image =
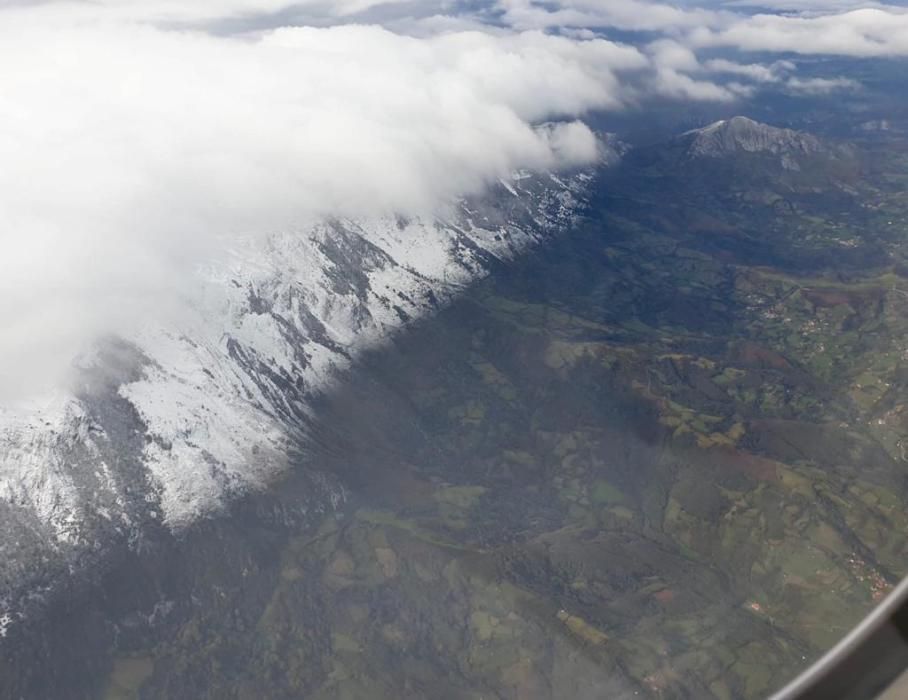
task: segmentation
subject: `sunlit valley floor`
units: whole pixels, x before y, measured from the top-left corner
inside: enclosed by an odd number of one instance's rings
[[[907,571],[908,546],[908,151],[900,136],[860,144],[877,155],[873,171],[849,151],[788,169],[774,156],[691,160],[687,141],[632,151],[624,165],[604,174],[583,225],[478,283],[465,297],[362,360],[337,391],[322,399],[305,468],[291,473],[269,493],[244,499],[226,516],[196,526],[179,539],[152,533],[94,587],[73,591],[23,643],[0,660],[0,687],[9,697],[196,698],[728,698],[764,696],[836,641]]]

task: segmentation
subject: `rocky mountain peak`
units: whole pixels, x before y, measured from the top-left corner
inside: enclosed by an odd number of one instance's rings
[[[822,152],[823,147],[819,139],[810,134],[789,129],[775,127],[741,116],[737,116],[726,120],[721,120],[700,129],[691,131],[686,134],[690,139],[689,154],[694,157],[721,157],[745,152],[750,153],[765,153],[793,157]]]

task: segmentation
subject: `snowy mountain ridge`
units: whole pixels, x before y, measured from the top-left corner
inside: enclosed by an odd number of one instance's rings
[[[581,209],[590,174],[565,177],[522,174],[497,186],[485,196],[466,199],[431,217],[323,221],[307,230],[240,242],[223,263],[200,272],[187,314],[169,325],[149,324],[132,337],[105,340],[81,370],[78,389],[45,405],[0,409],[0,521],[9,535],[0,545],[0,580],[10,583],[10,592],[0,590],[0,616],[3,636],[21,608],[15,600],[62,572],[74,572],[114,541],[140,541],[143,528],[164,526],[178,530],[220,509],[234,497],[265,486],[303,456],[312,401],[363,351],[376,346],[407,323],[431,312],[497,263],[568,227]]]

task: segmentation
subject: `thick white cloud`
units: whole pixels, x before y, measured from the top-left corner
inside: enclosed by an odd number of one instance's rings
[[[852,0],[760,0],[725,3],[709,2],[665,3],[654,0],[557,0],[496,0],[505,21],[512,26],[527,28],[608,28],[659,32],[683,40],[693,48],[726,47],[748,51],[789,52],[804,54],[855,56],[908,56],[908,9],[898,6]],[[775,13],[744,14],[739,10],[746,7],[773,9]]]
[[[825,95],[833,92],[846,91],[852,91],[860,89],[860,83],[850,79],[841,77],[837,78],[805,78],[791,77],[785,82],[785,86],[788,91],[795,94],[812,95]]]
[[[109,18],[181,23],[278,13],[289,9],[325,11],[336,17],[355,14],[383,5],[397,4],[406,0],[199,0],[187,2],[182,0],[92,0],[89,6]],[[69,9],[80,11],[85,9],[88,0],[0,0],[0,6],[35,8],[43,5],[51,8],[54,13]]]
[[[814,12],[823,13],[838,12],[872,7],[881,8],[886,7],[885,3],[877,2],[873,0],[732,0],[723,4],[730,8],[740,8],[792,12]]]
[[[774,83],[779,81],[786,73],[795,70],[795,65],[788,61],[777,61],[770,65],[756,64],[744,64],[724,59],[709,59],[702,66],[705,71],[712,73],[733,75],[759,83]]]
[[[741,19],[723,28],[700,27],[691,33],[691,44],[698,47],[730,47],[747,51],[788,52],[809,55],[830,55],[864,57],[908,56],[908,10],[890,7],[885,9],[867,8],[832,14],[789,15],[761,14]]]
[[[691,49],[672,39],[662,39],[649,44],[647,51],[653,63],[654,73],[652,88],[656,93],[676,99],[697,100],[729,101],[735,99],[735,89],[728,86],[720,86],[714,83],[691,76],[702,71],[702,67],[697,56]]]
[[[646,0],[552,0],[545,2],[534,0],[498,0],[498,6],[504,11],[503,20],[511,26],[522,28],[552,28],[559,27],[593,28],[610,27],[628,30],[641,30],[664,31],[676,28],[711,26],[721,23],[725,13],[712,9],[694,7],[686,8],[667,3]]]
[[[416,39],[373,27],[287,28],[243,40],[167,30],[75,10],[54,14],[47,8],[5,10],[0,28],[0,169],[0,381],[8,391],[36,381],[32,367],[44,377],[61,368],[76,347],[99,333],[118,331],[133,320],[177,306],[185,273],[224,246],[224,237],[292,228],[316,217],[425,210],[520,168],[547,169],[587,163],[596,156],[596,141],[586,127],[571,121],[589,110],[619,107],[623,98],[616,72],[643,68],[648,60],[636,50],[600,40],[580,42],[533,32],[500,36],[471,32]],[[559,126],[535,126],[555,118],[569,121]]]

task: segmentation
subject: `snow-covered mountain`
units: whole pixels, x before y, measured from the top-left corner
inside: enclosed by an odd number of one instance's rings
[[[304,465],[312,403],[363,350],[374,347],[408,322],[429,313],[499,262],[566,228],[581,209],[591,174],[565,176],[520,174],[481,197],[463,200],[429,217],[324,221],[306,230],[239,242],[222,262],[200,271],[183,316],[166,324],[149,323],[131,337],[102,339],[92,357],[81,360],[78,385],[71,392],[15,408],[0,408],[0,566],[0,637],[28,606],[62,580],[102,560],[111,546],[139,546],[147,528],[182,528],[218,510],[239,494],[264,487],[289,465]],[[324,508],[343,496],[341,489],[326,489]]]

